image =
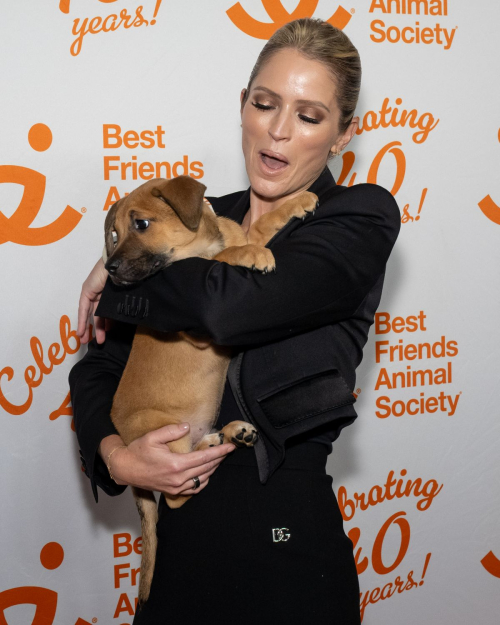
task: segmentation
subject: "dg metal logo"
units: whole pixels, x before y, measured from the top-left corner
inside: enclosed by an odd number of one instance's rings
[[[288,528],[273,528],[272,531],[273,538],[273,542],[285,542],[289,540],[291,536],[291,535]]]
[[[309,18],[313,17],[319,0],[300,0],[295,10],[290,14],[283,6],[281,0],[261,0],[264,7],[267,13],[271,19],[272,23],[261,22],[255,19],[248,14],[239,2],[235,4],[227,11],[227,15],[238,28],[245,33],[255,38],[268,40],[281,26],[291,21],[302,18]],[[351,13],[341,6],[339,6],[331,17],[327,21],[334,26],[340,29],[344,29],[352,17]]]

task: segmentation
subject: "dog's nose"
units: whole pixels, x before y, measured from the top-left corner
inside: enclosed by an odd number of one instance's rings
[[[113,275],[116,273],[121,263],[121,259],[112,259],[106,263],[105,267],[110,274]]]

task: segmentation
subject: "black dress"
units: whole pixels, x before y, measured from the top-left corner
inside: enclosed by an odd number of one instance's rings
[[[194,625],[200,623],[242,625],[271,624],[302,625],[307,622],[317,625],[356,625],[360,623],[358,582],[351,541],[345,536],[342,519],[332,487],[332,478],[324,472],[329,447],[320,443],[303,441],[289,448],[284,463],[264,486],[259,480],[254,449],[238,449],[225,459],[211,477],[208,486],[179,509],[171,510],[161,499],[157,531],[159,539],[155,571],[149,600],[136,615],[133,625]],[[241,417],[229,385],[226,383],[219,419],[219,426]]]

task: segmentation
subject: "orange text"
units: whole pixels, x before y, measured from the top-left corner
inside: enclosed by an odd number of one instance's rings
[[[143,6],[138,6],[135,11],[135,15],[130,15],[126,9],[122,9],[119,14],[111,14],[104,18],[99,16],[82,19],[78,18],[73,21],[72,33],[76,38],[70,47],[70,51],[73,56],[77,56],[81,51],[84,37],[88,34],[94,35],[103,32],[117,31],[120,27],[127,29],[133,27],[148,26],[149,22],[143,17],[142,12]]]
[[[139,132],[132,130],[124,131],[122,137],[122,130],[120,126],[116,124],[103,124],[103,147],[106,149],[115,149],[123,146],[130,149],[141,147],[145,149],[149,149],[155,147],[162,148],[166,147],[164,141],[165,132],[159,124],[155,130],[143,130]]]
[[[456,394],[455,396],[447,395],[442,390],[439,396],[425,397],[425,393],[421,392],[419,398],[412,398],[406,401],[401,400],[397,400],[391,403],[390,397],[386,396],[381,396],[377,398],[376,403],[377,410],[375,412],[376,416],[381,419],[391,416],[400,417],[406,414],[413,416],[420,414],[440,412],[445,412],[450,417],[455,414],[461,393]]]
[[[391,127],[395,128],[408,126],[413,129],[418,128],[419,130],[413,133],[412,138],[415,143],[423,144],[428,137],[430,132],[437,126],[439,119],[436,120],[430,112],[426,112],[419,115],[416,109],[408,111],[404,109],[400,110],[395,106],[393,107],[389,106],[389,98],[385,98],[379,111],[369,111],[365,113],[356,134],[359,134],[380,128],[386,128]],[[402,103],[402,98],[396,98],[395,102],[399,107]]]
[[[375,342],[375,346],[376,362],[387,361],[393,362],[397,361],[402,362],[407,360],[454,357],[458,354],[458,343],[454,340],[446,340],[446,336],[441,336],[441,339],[432,343],[428,342],[404,344],[403,339],[399,339],[398,343],[392,344],[387,340]]]
[[[423,311],[420,311],[418,315],[410,315],[406,318],[402,317],[395,317],[391,322],[391,315],[387,312],[380,312],[375,314],[375,334],[385,334],[391,331],[398,333],[405,331],[412,332],[419,330],[426,331],[426,328],[424,322],[426,316]]]
[[[412,496],[417,499],[416,508],[421,511],[427,510],[431,505],[435,497],[441,492],[443,485],[439,485],[433,478],[424,482],[422,478],[411,479],[406,478],[407,470],[403,468],[400,472],[400,478],[396,480],[394,471],[390,471],[384,484],[380,485],[376,484],[367,492],[353,492],[352,498],[348,496],[346,487],[341,486],[338,491],[338,501],[340,510],[345,521],[351,520],[355,515],[357,509],[364,511],[381,503],[395,499],[408,498]]]
[[[14,370],[10,367],[4,367],[0,372],[0,406],[9,413],[15,415],[24,414],[31,406],[33,399],[33,389],[41,384],[45,375],[49,375],[52,371],[54,366],[61,364],[68,354],[74,354],[80,349],[80,341],[74,330],[72,330],[69,318],[64,314],[60,320],[60,343],[55,342],[50,345],[45,357],[41,341],[36,337],[30,338],[30,346],[35,364],[27,367],[24,373],[24,378],[27,387],[28,397],[22,405],[13,404],[7,399],[1,386],[4,375],[9,383],[14,378]],[[74,340],[74,347],[69,343]]]
[[[145,161],[141,162],[137,162],[137,156],[133,155],[130,161],[122,161],[119,156],[104,156],[104,179],[109,181],[113,172],[118,172],[119,179],[124,180],[148,180],[161,177],[168,179],[182,175],[188,175],[195,179],[201,179],[204,174],[202,161],[195,161],[189,162],[188,156],[184,154],[183,159],[172,164],[168,161],[154,162]]]

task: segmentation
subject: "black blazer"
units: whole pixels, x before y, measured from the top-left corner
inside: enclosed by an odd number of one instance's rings
[[[256,449],[260,478],[264,483],[283,460],[287,441],[306,432],[327,431],[331,441],[356,418],[354,403],[355,370],[362,358],[362,351],[381,296],[385,266],[400,229],[400,213],[392,194],[377,185],[361,184],[349,188],[336,185],[327,167],[309,190],[317,194],[320,201],[318,210],[303,221],[295,218],[268,243],[276,259],[277,273],[263,275],[216,261],[194,258],[179,261],[141,283],[130,287],[117,287],[108,280],[96,314],[119,321],[101,346],[91,341],[87,355],[70,371],[70,384],[77,437],[80,443],[83,468],[91,480],[94,494],[97,500],[96,484],[112,495],[124,490],[112,482],[97,450],[101,440],[109,434],[116,433],[109,416],[113,397],[126,363],[137,323],[168,333],[183,330],[212,338],[215,343],[234,346],[234,355],[229,366],[228,379],[243,418],[255,424],[260,434]],[[249,190],[210,199],[216,213],[241,222],[249,207]]]

